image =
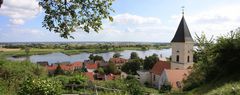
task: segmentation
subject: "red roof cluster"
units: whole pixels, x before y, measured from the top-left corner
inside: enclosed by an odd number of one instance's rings
[[[153,67],[150,71],[152,73],[159,75],[163,72],[164,69],[170,69],[170,67],[171,67],[169,62],[165,61],[158,61]]]
[[[80,62],[75,62],[71,64],[60,64],[61,69],[65,71],[69,71],[82,68],[82,63]],[[54,65],[56,64],[47,66],[48,71],[51,71],[56,70],[56,69],[58,65]]]

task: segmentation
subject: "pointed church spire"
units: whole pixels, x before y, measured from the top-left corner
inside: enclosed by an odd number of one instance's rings
[[[183,15],[179,25],[176,32],[174,37],[171,42],[193,42],[193,40],[187,25],[184,17],[184,5],[182,8],[182,15]]]

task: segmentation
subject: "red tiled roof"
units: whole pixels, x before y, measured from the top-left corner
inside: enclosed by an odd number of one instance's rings
[[[56,69],[58,67],[55,65],[50,65],[52,66],[47,66],[47,70],[50,71],[52,71]]]
[[[60,65],[60,66],[62,70],[67,71],[74,70],[74,68],[70,65],[71,66],[65,65]]]
[[[166,61],[158,61],[153,67],[150,71],[152,73],[159,75],[163,72],[164,69],[170,69],[170,63]]]
[[[79,68],[83,67],[82,66],[82,63],[80,62],[75,62],[71,64],[60,64],[61,69],[65,71],[68,71],[73,70],[78,67]],[[57,66],[58,65],[49,65],[51,66],[47,66],[47,69],[50,71],[56,70]]]
[[[93,77],[94,73],[92,72],[85,72],[84,74],[89,80],[93,81],[94,79],[94,75]]]
[[[86,68],[89,69],[97,69],[98,68],[98,64],[94,63],[88,63],[87,65],[86,63]]]
[[[82,63],[80,62],[75,62],[71,64],[75,67],[82,67]]]
[[[182,82],[183,79],[187,78],[187,77],[189,74],[189,70],[179,70],[175,69],[173,70],[169,70],[165,69],[166,75],[168,80],[174,88],[177,88],[177,84],[175,83],[179,82],[177,81]]]
[[[113,63],[120,64],[128,62],[127,61],[127,59],[121,58],[111,58],[109,61]]]

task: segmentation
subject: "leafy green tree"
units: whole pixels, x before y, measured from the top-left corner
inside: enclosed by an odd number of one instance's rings
[[[184,83],[183,91],[184,89],[185,91],[193,89],[201,85],[205,82],[206,78],[206,76],[205,76],[209,71],[210,70],[209,67],[212,67],[213,64],[210,61],[211,57],[210,59],[211,53],[211,49],[214,44],[212,39],[208,40],[205,34],[200,35],[202,36],[197,36],[196,34],[196,41],[198,44],[197,50],[195,52],[194,50],[194,55],[196,59],[195,58],[196,63],[193,66],[192,72],[191,73],[186,80],[183,81]]]
[[[113,58],[117,58],[121,57],[121,54],[118,52],[114,54],[113,57]]]
[[[132,52],[130,56],[130,59],[139,59],[139,57],[137,53],[136,52]]]
[[[54,70],[54,75],[63,75],[64,73],[64,72],[61,67],[59,63],[58,65],[55,71]]]
[[[141,85],[137,79],[133,78],[133,79],[126,80],[127,86],[128,89],[127,89],[130,94],[131,95],[144,95],[143,90],[141,87]]]
[[[3,0],[0,0],[0,9],[2,4],[3,4]]]
[[[100,68],[97,69],[98,73],[101,74],[105,74],[104,69],[100,67]]]
[[[98,55],[95,55],[95,56],[92,54],[90,54],[89,59],[95,61],[93,62],[98,61],[102,61],[103,59],[103,57]]]
[[[98,55],[95,55],[93,60],[96,61],[102,61],[103,59],[103,57]]]
[[[18,92],[18,95],[61,95],[62,86],[59,81],[47,79],[34,79],[30,78],[26,80],[20,85],[20,88]]]
[[[92,54],[90,54],[89,57],[90,60],[94,60],[94,55]]]
[[[37,68],[36,64],[33,64],[27,61],[22,62],[6,61],[1,61],[3,62],[1,66],[0,64],[0,82],[1,80],[4,84],[7,90],[7,92],[5,94],[9,95],[16,94],[16,92],[19,88],[19,84],[20,84],[26,79],[30,77],[46,77],[47,75],[47,71],[43,68],[41,67]]]
[[[149,70],[152,69],[152,68],[155,64],[158,60],[159,61],[158,55],[157,54],[153,54],[152,56],[145,57],[143,65],[143,67],[145,70]]]
[[[81,29],[86,32],[91,32],[89,31],[93,30],[97,32],[101,29],[102,29],[102,19],[108,19],[113,22],[113,18],[109,15],[113,10],[111,7],[113,0],[39,0],[39,5],[44,9],[45,15],[43,23],[43,27],[44,27],[50,31],[53,31],[60,34],[60,36],[66,38],[70,37],[74,38],[69,34],[76,31],[76,29]]]
[[[185,82],[184,80],[184,90],[190,90],[195,88],[203,84],[207,84],[212,82],[215,80],[219,80],[217,81],[224,80],[235,81],[240,79],[239,74],[240,71],[238,67],[240,66],[239,62],[240,50],[239,52],[240,46],[240,28],[239,28],[234,31],[231,31],[229,35],[220,37],[216,39],[216,43],[213,43],[203,39],[205,39],[204,36],[201,40],[200,38],[196,41],[199,41],[199,49],[196,54],[197,58],[198,56],[197,62],[198,63],[194,64],[192,73],[189,76]],[[233,77],[235,78],[230,78]]]
[[[113,74],[117,74],[118,72],[117,68],[115,64],[110,62],[108,66],[105,68],[104,69],[105,73],[107,74],[112,73]]]
[[[137,70],[140,70],[140,65],[142,64],[142,60],[140,59],[132,59],[130,60],[121,67],[123,68],[121,68],[123,72],[127,72],[125,73],[130,74],[136,75],[137,74]]]

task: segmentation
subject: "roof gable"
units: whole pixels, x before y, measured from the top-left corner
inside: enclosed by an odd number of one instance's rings
[[[152,73],[159,75],[163,72],[164,69],[170,69],[170,63],[166,61],[158,61],[153,67],[150,71]]]

